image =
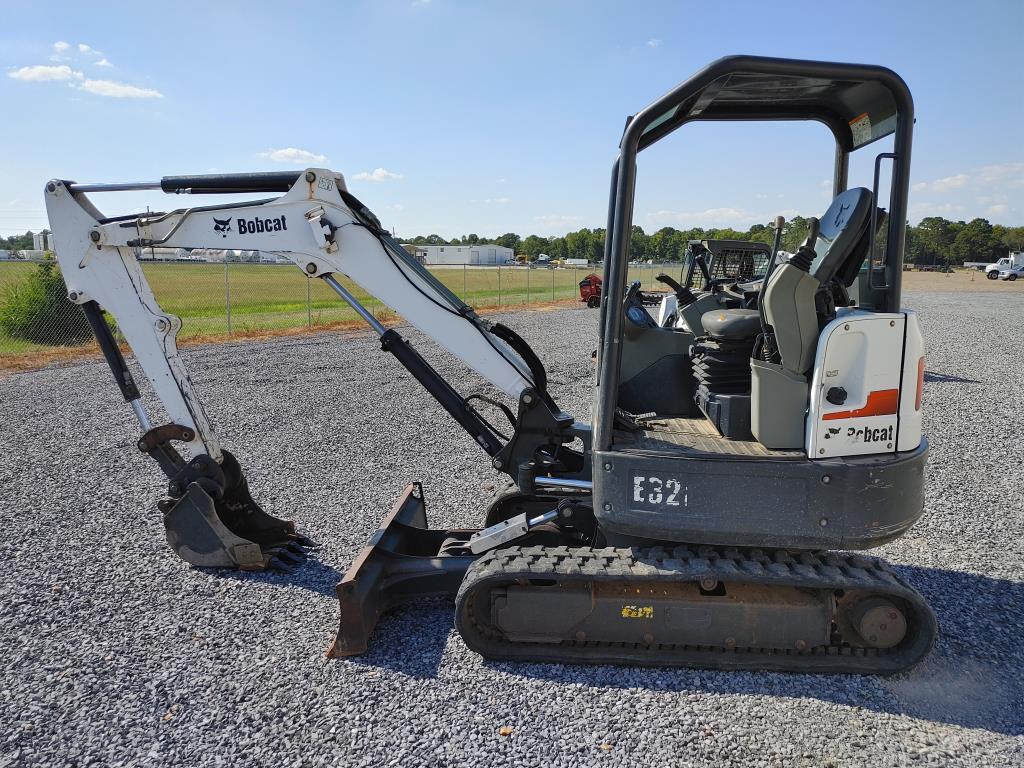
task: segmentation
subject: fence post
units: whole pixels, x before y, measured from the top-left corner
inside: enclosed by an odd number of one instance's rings
[[[225,255],[224,270],[225,296],[226,306],[227,331],[228,335],[232,335],[231,303],[229,276],[229,263]]]
[[[498,304],[499,308],[502,304],[501,289],[501,266],[499,265],[497,270],[498,284]]]
[[[526,300],[526,304],[530,304],[530,275],[532,270],[527,266],[527,285]]]
[[[555,268],[552,268],[551,273],[551,297],[552,303],[555,299]]]
[[[311,278],[307,277],[306,280],[306,293],[307,315],[307,325],[310,330],[312,328],[311,305]]]
[[[463,266],[463,294],[462,298],[464,302],[468,301],[467,282],[467,266],[465,263]]]

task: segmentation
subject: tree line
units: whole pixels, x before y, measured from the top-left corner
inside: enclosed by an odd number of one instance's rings
[[[1024,251],[1024,227],[1006,227],[978,217],[970,221],[950,221],[941,217],[927,217],[915,226],[907,225],[905,262],[923,265],[958,266],[967,261],[990,262],[1007,255],[1010,251]],[[436,234],[398,239],[411,245],[461,245],[494,244],[510,248],[532,260],[543,254],[554,258],[581,258],[596,262],[603,259],[605,230],[584,228],[561,236],[548,237],[533,235],[522,237],[512,232],[491,238],[470,234],[448,240]],[[684,260],[688,241],[708,239],[741,240],[773,244],[774,232],[771,224],[756,224],[744,231],[728,228],[704,229],[700,227],[682,230],[667,226],[648,234],[638,224],[632,227],[629,257],[633,260],[664,262]],[[781,250],[795,252],[807,235],[807,219],[796,216],[786,223],[781,244]]]
[[[32,250],[34,247],[33,232],[29,231],[22,235],[13,235],[6,238],[0,237],[0,250],[18,251],[23,250]],[[43,229],[44,234],[50,231]]]
[[[968,222],[948,220],[942,217],[927,217],[915,226],[907,225],[905,262],[923,265],[958,266],[967,261],[989,262],[1005,256],[1012,251],[1024,251],[1024,226],[1008,227],[978,217]],[[595,262],[603,259],[605,230],[584,228],[561,236],[548,237],[532,235],[524,237],[512,232],[491,238],[470,234],[447,240],[436,234],[398,239],[412,245],[461,245],[494,244],[510,248],[532,260],[544,253],[553,259],[580,258]],[[662,262],[682,261],[690,240],[727,239],[772,243],[774,234],[771,224],[756,224],[744,231],[727,228],[710,229],[696,228],[680,230],[667,226],[648,234],[638,224],[632,227],[630,242],[630,258],[634,260]],[[794,252],[807,235],[807,220],[796,215],[786,225],[781,245],[784,251]],[[28,250],[33,248],[33,232],[0,239],[0,250]]]

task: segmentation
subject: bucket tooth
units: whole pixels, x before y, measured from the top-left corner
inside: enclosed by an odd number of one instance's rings
[[[286,546],[281,548],[275,553],[274,557],[279,560],[285,563],[299,565],[307,559],[304,554],[297,554],[293,552]]]
[[[268,570],[274,570],[290,574],[295,573],[297,569],[292,564],[284,562],[280,557],[276,556],[271,557],[266,566]]]

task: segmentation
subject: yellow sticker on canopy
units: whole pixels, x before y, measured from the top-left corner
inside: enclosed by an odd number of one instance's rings
[[[872,141],[872,126],[869,114],[865,112],[860,115],[849,122],[852,135],[852,143],[855,148]]]

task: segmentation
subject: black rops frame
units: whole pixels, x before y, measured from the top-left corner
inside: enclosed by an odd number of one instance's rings
[[[638,153],[687,123],[703,120],[735,121],[812,120],[826,124],[836,139],[833,185],[833,197],[846,190],[850,153],[892,133],[894,138],[890,195],[889,228],[883,266],[885,277],[879,310],[899,312],[914,111],[911,94],[905,82],[894,71],[878,66],[750,56],[732,56],[717,60],[633,116],[627,124],[612,171],[605,255],[606,277],[600,329],[601,364],[598,377],[598,409],[595,420],[594,451],[610,450],[620,370],[624,309],[619,298],[624,295],[628,270],[628,251],[633,211]],[[866,113],[871,121],[872,135],[856,144],[851,123]]]

